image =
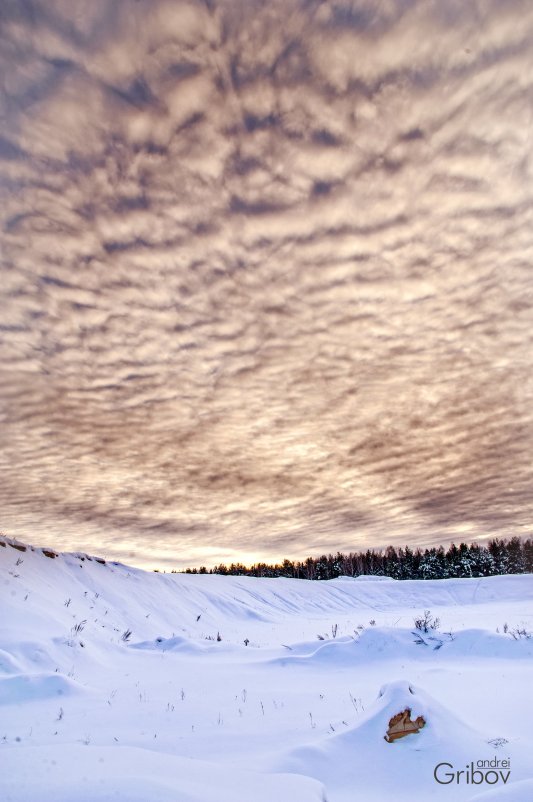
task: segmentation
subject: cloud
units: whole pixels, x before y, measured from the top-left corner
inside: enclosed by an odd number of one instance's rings
[[[527,3],[349,2],[162,2],[27,2],[4,3],[1,28],[0,179],[3,268],[0,308],[1,500],[6,531],[63,548],[82,548],[155,564],[221,559],[302,557],[313,551],[402,542],[427,544],[464,536],[524,533],[531,522],[532,301],[530,267],[533,244],[530,138],[533,12]]]

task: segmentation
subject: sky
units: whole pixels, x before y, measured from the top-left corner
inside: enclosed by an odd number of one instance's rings
[[[290,558],[393,544],[427,545],[533,532],[533,5],[527,0],[269,0],[1,0],[0,22],[0,526],[5,533],[38,545],[93,553],[142,566],[167,567]]]

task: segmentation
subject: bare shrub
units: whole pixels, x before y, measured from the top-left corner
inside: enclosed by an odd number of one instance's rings
[[[516,627],[510,631],[509,629],[509,634],[516,640],[525,639],[529,639],[533,638],[533,632],[529,631],[523,626],[521,627]]]
[[[422,632],[427,633],[431,630],[436,630],[440,627],[440,622],[439,618],[433,616],[429,610],[425,610],[423,614],[421,614],[419,618],[414,618],[414,625],[416,629]]]

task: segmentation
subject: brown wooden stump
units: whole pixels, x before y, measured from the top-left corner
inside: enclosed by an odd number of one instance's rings
[[[390,719],[388,729],[384,738],[389,744],[408,735],[418,733],[425,725],[425,720],[422,716],[418,716],[415,721],[411,721],[411,709],[407,708],[405,710],[397,714]]]

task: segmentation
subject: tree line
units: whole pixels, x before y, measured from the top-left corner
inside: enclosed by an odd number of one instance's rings
[[[283,577],[313,580],[327,580],[342,576],[376,575],[390,577],[394,579],[435,579],[528,573],[533,572],[533,540],[514,537],[509,539],[495,538],[489,541],[486,546],[475,543],[435,547],[425,549],[389,546],[384,550],[371,550],[323,555],[319,557],[309,557],[301,561],[284,560],[280,563],[270,564],[260,562],[248,567],[240,563],[221,564],[209,569],[204,566],[198,568],[187,568],[184,573],[197,574],[245,575],[259,577]]]

